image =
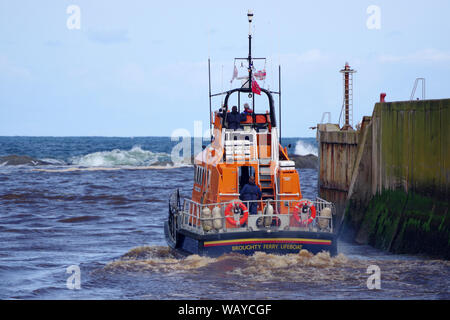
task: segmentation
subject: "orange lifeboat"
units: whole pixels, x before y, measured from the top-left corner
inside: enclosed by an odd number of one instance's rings
[[[328,251],[332,254],[337,253],[336,238],[332,223],[333,204],[321,199],[311,201],[303,199],[299,179],[299,174],[289,156],[287,149],[281,145],[280,125],[277,119],[281,118],[281,93],[270,90],[261,85],[255,90],[254,64],[266,58],[252,58],[250,44],[248,58],[235,58],[235,62],[242,60],[247,61],[246,76],[238,77],[236,67],[232,78],[243,80],[238,87],[224,92],[212,94],[210,89],[211,144],[205,147],[194,159],[194,180],[191,197],[182,199],[178,192],[173,195],[169,202],[169,217],[164,229],[169,246],[186,253],[214,256],[229,252],[249,254],[259,251],[281,254],[298,252],[303,249],[313,252]],[[254,201],[242,196],[242,191],[249,182],[251,176],[260,192]],[[220,107],[217,111],[211,112],[212,98],[222,96]],[[253,112],[244,112],[243,107],[248,104]],[[321,211],[326,208],[327,216],[321,215]],[[273,96],[279,96],[277,107]],[[314,223],[317,216],[321,220],[320,224]],[[238,219],[235,210],[241,212]],[[249,34],[249,44],[253,36]],[[260,73],[259,78],[267,75]]]

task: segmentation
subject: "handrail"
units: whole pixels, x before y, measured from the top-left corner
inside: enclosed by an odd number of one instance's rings
[[[414,98],[415,94],[418,84],[419,80],[422,82],[422,100],[425,100],[425,78],[416,78],[412,92],[410,98],[411,102]]]
[[[201,204],[189,199],[184,199],[183,208],[178,214],[181,228],[200,234],[245,231],[257,231],[261,229],[288,230],[297,230],[315,232],[322,232],[333,233],[333,222],[332,215],[334,211],[333,204],[317,197],[316,200],[312,201],[316,209],[316,216],[312,223],[306,225],[302,225],[295,221],[293,209],[292,209],[299,200],[256,200],[242,201],[249,208],[251,203],[257,203],[262,210],[255,215],[249,215],[248,219],[243,226],[227,226],[225,214],[225,207],[231,203],[241,201],[237,199],[218,203]],[[220,211],[220,217],[216,216],[206,217],[203,216],[203,210],[207,208],[212,211],[217,206]],[[264,214],[264,208],[268,203],[271,204],[274,210],[272,214]],[[322,210],[326,207],[330,209],[330,214],[326,216],[321,214]],[[221,228],[212,227],[214,222],[220,222]],[[261,218],[265,221],[269,221],[269,226],[265,222],[261,226]],[[274,226],[273,221],[277,221]],[[208,223],[209,227],[205,227]]]
[[[226,156],[226,162],[243,161],[245,162],[250,161],[254,161],[258,159],[257,154],[257,142],[256,131],[252,130],[248,132],[240,130],[225,129],[224,133],[223,146],[224,152]],[[234,136],[251,136],[252,140],[240,139],[234,140],[232,137]],[[248,145],[236,146],[236,141],[244,142],[248,141]],[[253,147],[253,152],[251,152],[247,155],[244,151],[248,148],[251,151]],[[228,141],[232,141],[231,145],[226,143]],[[236,152],[237,149],[243,152]],[[242,159],[238,158],[242,156]]]

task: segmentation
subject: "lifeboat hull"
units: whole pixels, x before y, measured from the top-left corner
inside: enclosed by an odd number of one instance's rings
[[[224,254],[231,253],[237,253],[247,255],[251,255],[257,252],[262,252],[274,254],[286,254],[297,253],[301,250],[304,249],[314,254],[324,251],[328,251],[332,257],[337,254],[337,240],[335,234],[330,233],[303,231],[270,231],[264,230],[248,232],[235,232],[201,235],[185,230],[178,230],[174,241],[169,235],[169,229],[167,221],[165,227],[165,231],[166,239],[170,247],[183,254],[197,254],[203,256],[217,257]]]

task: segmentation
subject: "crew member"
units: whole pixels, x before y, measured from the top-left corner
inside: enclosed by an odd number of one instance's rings
[[[228,129],[236,130],[241,128],[240,122],[245,120],[246,119],[245,116],[239,113],[238,114],[237,107],[235,106],[232,107],[232,112],[228,113],[226,117],[228,125]]]
[[[262,195],[260,188],[255,184],[255,179],[252,175],[250,178],[249,176],[249,183],[245,185],[242,189],[239,197],[242,201],[259,200],[261,199]],[[257,210],[258,204],[257,202],[248,202],[247,205],[250,214],[257,214]]]
[[[254,112],[253,111],[250,107],[248,103],[245,103],[244,106],[244,112],[242,112],[246,115],[250,115]]]

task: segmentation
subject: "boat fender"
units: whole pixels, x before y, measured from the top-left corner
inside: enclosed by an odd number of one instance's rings
[[[217,206],[215,206],[212,211],[213,225],[213,227],[217,230],[219,230],[223,228],[222,217],[220,208]]]
[[[212,219],[211,211],[208,207],[204,207],[202,211],[202,226],[204,231],[209,231],[213,228],[212,223],[211,217]]]
[[[240,226],[244,224],[247,221],[249,213],[247,208],[243,203],[239,201],[235,201],[228,204],[225,210],[225,216],[227,221],[234,226]],[[243,211],[243,215],[237,222],[234,218],[234,210],[235,206],[237,206]]]
[[[265,215],[269,215],[269,216],[264,218],[264,225],[267,227],[271,225],[272,223],[272,216],[274,211],[273,207],[268,200],[267,203],[264,209],[263,214]]]
[[[332,215],[332,213],[331,208],[327,207],[324,207],[320,212],[320,216],[318,220],[318,222],[320,229],[326,229],[329,227],[330,223],[330,219]],[[324,217],[325,218],[320,218],[320,217]]]
[[[294,219],[298,222],[303,225],[307,225],[314,221],[316,217],[316,209],[313,204],[310,200],[305,199],[300,201],[294,206],[293,213]],[[310,210],[311,213],[308,219],[302,219],[299,214],[302,210],[303,213],[303,210],[307,210],[306,211]]]

